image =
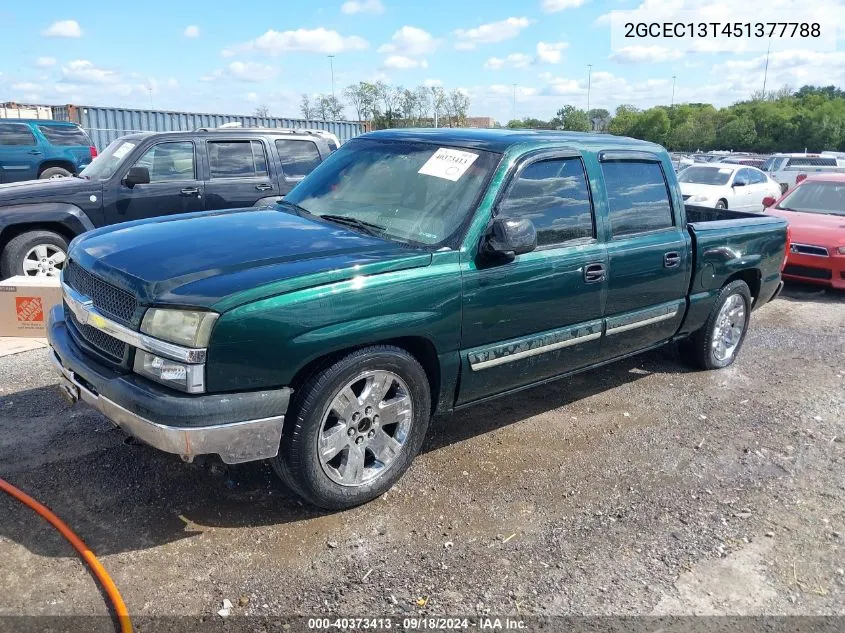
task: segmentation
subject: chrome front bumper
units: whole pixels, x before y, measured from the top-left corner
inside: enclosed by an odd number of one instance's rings
[[[80,400],[96,409],[129,434],[160,450],[180,455],[185,461],[191,461],[196,455],[217,453],[225,463],[232,464],[271,458],[278,454],[284,419],[284,415],[203,427],[175,427],[153,422],[130,411],[109,399],[86,388],[73,371],[63,366],[57,354],[51,350],[51,361],[60,375],[61,387],[65,395],[73,402]]]

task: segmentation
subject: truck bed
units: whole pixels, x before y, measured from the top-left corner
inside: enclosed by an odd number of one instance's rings
[[[726,209],[718,209],[711,207],[702,206],[689,204],[685,204],[685,211],[688,224],[694,224],[738,220],[751,220],[768,217],[762,214],[752,213]],[[750,224],[760,224],[752,221]]]

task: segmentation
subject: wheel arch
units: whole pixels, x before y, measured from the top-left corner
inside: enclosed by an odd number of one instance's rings
[[[59,167],[67,170],[74,174],[78,173],[77,165],[71,161],[66,159],[49,159],[44,161],[39,165],[37,174],[39,178],[45,170],[54,167]]]
[[[722,285],[723,288],[734,281],[741,280],[747,284],[751,292],[753,303],[752,307],[756,307],[758,297],[760,292],[762,281],[761,271],[756,268],[748,268],[736,272],[729,276]]]

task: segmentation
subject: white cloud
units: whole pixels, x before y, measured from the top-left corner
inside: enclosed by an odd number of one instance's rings
[[[824,85],[842,85],[842,78],[845,74],[845,52],[822,52],[795,50],[774,52],[770,54],[768,68],[768,87],[774,89],[787,84],[795,88],[805,84]],[[747,95],[759,88],[766,62],[766,54],[745,60],[730,60],[713,67],[711,73],[722,81],[741,87]]]
[[[424,80],[423,85],[430,88],[433,87],[442,87],[443,85],[442,80],[434,78],[431,78]]]
[[[223,56],[230,57],[239,53],[253,51],[273,56],[277,56],[289,52],[309,52],[331,54],[366,49],[369,45],[367,41],[358,36],[344,36],[336,31],[321,27],[314,29],[302,29],[281,32],[270,29],[254,40],[227,48],[222,51]]]
[[[515,90],[517,98],[522,98],[534,96],[539,93],[538,89],[530,87],[518,86],[515,88],[511,85],[498,84],[494,84],[487,87],[486,91],[490,94],[496,96],[504,96],[513,97]]]
[[[82,30],[78,22],[74,20],[61,20],[55,22],[46,29],[41,32],[41,36],[50,37],[78,38],[82,36]]]
[[[425,59],[419,60],[405,56],[397,55],[391,55],[386,58],[383,65],[388,68],[398,69],[427,68],[428,64]]]
[[[176,90],[179,88],[179,84],[177,80],[174,78],[169,78],[166,83],[166,87],[171,90]]]
[[[20,92],[27,92],[32,93],[39,92],[43,87],[37,84],[30,82],[23,82],[12,84],[11,89]]]
[[[393,53],[408,56],[419,56],[433,53],[438,48],[440,41],[434,38],[431,34],[424,30],[416,27],[406,25],[395,32],[391,38],[391,42],[383,45],[378,50],[379,53]]]
[[[479,44],[499,42],[517,37],[521,31],[531,24],[531,20],[525,17],[511,17],[501,21],[485,24],[469,29],[457,29],[453,33],[458,40],[454,47],[460,50],[466,50],[473,49]]]
[[[538,63],[557,64],[563,60],[563,51],[568,48],[569,44],[567,42],[547,43],[540,41],[537,45],[536,49],[537,55],[537,59]]]
[[[519,68],[524,68],[532,63],[532,58],[528,55],[519,53],[509,54],[506,58],[501,58],[493,57],[489,58],[485,64],[485,68],[493,70],[500,70],[506,67]]]
[[[278,73],[277,69],[270,65],[253,62],[249,62],[235,61],[222,68],[200,78],[203,81],[212,81],[222,78],[245,82],[260,82],[274,78]]]
[[[199,26],[195,25],[188,25],[184,30],[183,35],[188,38],[197,38],[200,34],[200,30]]]
[[[34,63],[35,66],[39,68],[47,68],[55,66],[57,62],[55,58],[47,56],[37,57]]]
[[[547,13],[552,13],[562,11],[566,9],[579,7],[590,1],[588,0],[543,0],[542,7],[543,11]]]
[[[350,0],[341,5],[341,11],[347,14],[366,13],[379,14],[384,12],[384,7],[380,0]]]
[[[570,96],[581,95],[584,91],[577,80],[560,77],[552,77],[548,79],[548,86],[546,91],[548,94],[564,96]]]
[[[684,55],[682,51],[674,50],[659,46],[641,46],[635,45],[621,48],[610,55],[609,59],[622,63],[658,63],[680,59]]]
[[[258,94],[254,92],[250,92],[246,95],[245,99],[250,102],[256,102],[258,99]]]
[[[119,80],[119,76],[117,72],[112,70],[100,68],[96,66],[91,62],[87,60],[74,60],[63,66],[61,70],[64,80],[71,83],[84,84],[105,84],[114,83]]]

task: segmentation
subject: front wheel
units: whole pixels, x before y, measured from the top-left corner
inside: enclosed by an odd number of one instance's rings
[[[0,256],[0,278],[4,279],[18,275],[37,277],[58,277],[63,269],[67,256],[68,242],[62,235],[49,231],[32,231],[17,236],[9,241]]]
[[[748,285],[744,281],[738,280],[726,285],[721,291],[704,326],[681,343],[681,351],[685,358],[693,364],[703,369],[716,369],[726,367],[734,362],[744,341],[748,328],[752,298]]]
[[[383,494],[401,477],[419,451],[427,430],[431,409],[431,397],[427,375],[415,358],[400,348],[385,345],[360,349],[315,372],[298,391],[283,432],[279,455],[271,461],[275,471],[290,488],[315,506],[331,510],[344,509],[365,503]]]
[[[51,167],[42,171],[39,175],[39,179],[55,179],[68,178],[73,176],[73,173],[67,169],[60,167]]]
[[[719,199],[721,200],[718,200],[715,206],[716,209],[727,209],[727,203],[725,200]]]

